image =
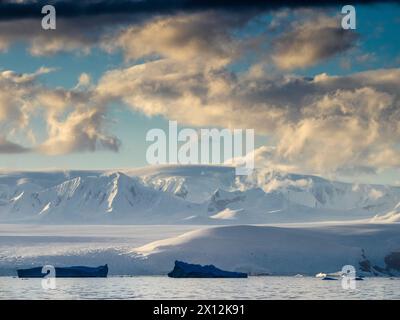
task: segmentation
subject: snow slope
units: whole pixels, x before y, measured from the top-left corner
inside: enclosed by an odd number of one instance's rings
[[[29,224],[0,224],[0,276],[7,275],[16,275],[16,269],[21,268],[49,264],[64,266],[79,265],[103,265],[107,263],[112,266],[111,274],[133,274],[144,272],[139,270],[140,266],[131,255],[125,254],[134,248],[156,240],[172,237],[197,228],[193,226],[179,225],[172,226],[138,225],[70,225]]]
[[[352,265],[356,267],[359,274],[372,275],[398,275],[400,271],[400,224],[384,225],[362,224],[346,224],[342,225],[320,225],[285,227],[259,226],[231,226],[210,228],[190,232],[177,237],[151,243],[133,251],[142,256],[147,263],[150,271],[152,267],[155,272],[166,273],[175,260],[187,261],[191,263],[206,264],[213,264],[224,269],[254,273],[265,273],[277,275],[293,275],[297,274],[314,275],[319,272],[335,272],[342,269],[343,265]]]
[[[94,266],[109,263],[110,275],[133,275],[166,274],[173,269],[175,259],[200,264],[213,264],[222,269],[247,272],[254,274],[293,275],[300,274],[313,276],[319,272],[332,273],[337,271],[347,264],[355,266],[358,274],[390,276],[400,276],[400,224],[356,224],[352,223],[330,224],[314,224],[279,226],[231,226],[204,228],[184,226],[82,226],[78,227],[40,226],[29,228],[29,235],[25,235],[26,227],[19,230],[17,225],[9,228],[0,225],[0,229],[11,230],[6,234],[0,233],[0,275],[15,275],[15,269],[46,264],[60,266],[80,264]]]

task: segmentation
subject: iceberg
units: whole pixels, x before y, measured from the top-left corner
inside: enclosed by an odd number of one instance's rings
[[[169,277],[174,278],[246,278],[249,276],[245,273],[225,271],[217,268],[213,265],[206,265],[204,266],[195,264],[191,264],[180,261],[175,261],[175,265],[173,270],[168,274]]]
[[[335,277],[331,277],[328,276],[324,277],[323,276],[322,280],[328,280],[329,281],[333,280],[337,280],[339,279]]]
[[[55,278],[87,278],[100,277],[104,278],[107,277],[108,271],[108,265],[96,267],[79,266],[65,267],[55,267]],[[43,278],[50,273],[43,272],[43,267],[34,267],[36,268],[24,269],[18,269],[17,272],[19,278]]]

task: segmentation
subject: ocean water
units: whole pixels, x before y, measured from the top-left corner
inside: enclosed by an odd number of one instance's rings
[[[324,281],[320,279],[309,277],[250,277],[246,279],[171,279],[165,276],[139,276],[137,277],[117,277],[86,279],[56,279],[56,289],[43,290],[40,279],[21,279],[14,277],[0,277],[0,299],[147,299],[352,299],[400,299],[400,279],[378,278],[368,278],[363,281],[357,281],[355,290],[343,289],[340,281]]]

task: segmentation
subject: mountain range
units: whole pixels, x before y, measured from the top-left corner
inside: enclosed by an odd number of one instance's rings
[[[228,224],[298,222],[368,219],[379,222],[397,222],[400,199],[400,187],[391,186],[347,183],[334,181],[311,175],[292,174],[273,170],[255,170],[251,176],[235,176],[235,168],[218,166],[161,166],[121,171],[64,171],[42,172],[5,172],[0,175],[0,222],[17,223],[107,224]]]

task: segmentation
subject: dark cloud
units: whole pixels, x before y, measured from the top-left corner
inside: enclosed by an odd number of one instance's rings
[[[298,68],[306,68],[320,61],[327,59],[336,55],[342,53],[355,46],[358,38],[358,34],[340,28],[338,19],[329,17],[322,15],[315,15],[314,19],[310,19],[300,23],[296,22],[294,26],[289,31],[284,33],[272,42],[274,48],[273,59],[277,66],[286,70]]]
[[[6,139],[2,137],[0,137],[0,154],[12,154],[29,152],[31,150],[15,143],[11,142]]]
[[[345,1],[331,0],[268,0],[186,0],[124,0],[120,1],[110,0],[86,0],[80,1],[52,0],[45,0],[31,1],[27,0],[22,2],[8,1],[2,1],[0,4],[0,19],[12,19],[31,18],[40,15],[41,9],[43,5],[50,4],[56,5],[57,15],[61,17],[93,16],[113,14],[170,14],[185,11],[212,10],[274,10],[284,8],[303,8],[345,5]],[[352,0],[352,4],[396,3],[400,3],[400,0]]]

